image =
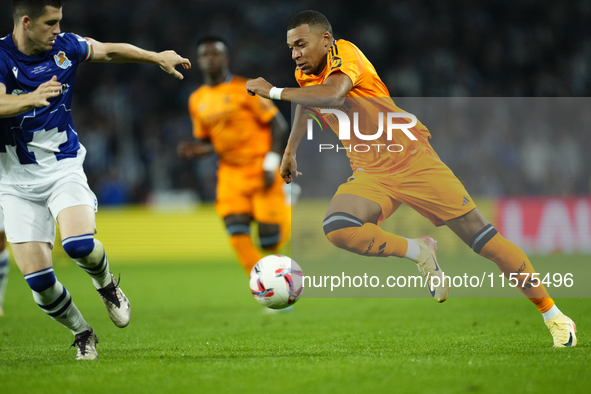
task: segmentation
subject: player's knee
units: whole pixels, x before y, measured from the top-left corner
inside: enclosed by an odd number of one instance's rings
[[[70,237],[62,241],[63,248],[70,258],[75,259],[79,259],[87,257],[91,254],[95,247],[95,242],[93,234],[86,234],[78,236]]]
[[[52,267],[45,269],[25,275],[25,279],[30,287],[34,292],[40,293],[48,289],[53,286],[56,282],[56,278]]]
[[[343,212],[336,212],[326,217],[323,223],[323,228],[326,238],[334,245],[338,247],[355,253],[360,253],[355,246],[355,242],[352,242],[358,229],[363,225],[362,221],[354,216]]]
[[[276,224],[259,224],[259,239],[261,247],[265,250],[270,251],[274,251],[278,249],[280,245],[281,241],[280,226]]]
[[[498,232],[491,224],[488,224],[476,234],[472,239],[469,246],[475,253],[480,254],[483,248]]]

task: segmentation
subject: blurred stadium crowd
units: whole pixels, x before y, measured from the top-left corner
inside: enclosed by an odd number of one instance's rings
[[[107,42],[127,42],[155,51],[173,49],[193,62],[193,70],[183,71],[186,80],[178,81],[151,65],[84,65],[80,67],[74,99],[74,117],[81,140],[88,150],[85,167],[91,186],[102,205],[146,202],[155,195],[182,190],[195,190],[204,201],[215,197],[215,157],[190,161],[177,158],[176,147],[179,141],[191,138],[191,125],[187,110],[188,97],[202,82],[196,66],[196,41],[200,36],[212,34],[222,36],[230,46],[232,72],[248,77],[262,76],[277,86],[296,86],[293,76],[294,65],[285,42],[285,27],[292,16],[303,9],[316,9],[324,13],[332,23],[335,36],[354,42],[372,62],[394,97],[499,97],[578,97],[567,102],[590,124],[587,96],[591,94],[591,2],[583,0],[552,2],[529,0],[408,0],[359,2],[330,0],[319,2],[308,1],[166,0],[78,0],[65,3],[62,31],[73,32]],[[591,135],[585,127],[564,127],[537,122],[533,115],[516,127],[499,127],[502,121],[474,124],[461,122],[451,127],[440,128],[437,121],[426,121],[418,115],[432,132],[434,148],[475,196],[526,195],[542,194],[565,195],[590,193],[591,161],[585,147],[591,146]],[[312,187],[314,180],[302,177],[304,196],[327,197],[335,191]],[[9,2],[3,2],[1,16],[3,35],[12,30]],[[286,118],[290,118],[290,106],[280,102],[280,108]],[[344,181],[349,171],[340,169]]]

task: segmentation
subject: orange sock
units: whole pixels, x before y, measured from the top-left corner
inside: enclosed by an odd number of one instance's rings
[[[253,243],[251,238],[249,234],[236,234],[230,236],[230,243],[234,250],[237,256],[239,262],[246,274],[249,275],[251,271],[254,266],[263,256],[257,249]]]
[[[338,247],[354,253],[366,256],[373,256],[386,257],[391,256],[404,257],[408,248],[408,241],[402,237],[385,231],[375,224],[370,223],[366,223],[358,227],[345,227],[330,231],[326,236],[331,243]],[[325,224],[325,232],[327,227]]]
[[[535,304],[538,309],[540,313],[542,313],[546,312],[552,308],[555,304],[552,298],[529,298],[529,300]]]
[[[538,288],[531,285],[536,283],[531,280],[531,274],[535,272],[533,267],[526,254],[516,245],[503,237],[500,233],[496,233],[489,241],[485,243],[479,253],[482,256],[494,262],[505,275],[508,279],[511,273],[530,273],[524,286],[523,287],[525,275],[516,275],[520,284],[516,287],[527,297],[533,302],[541,313],[548,311],[554,304],[547,291],[540,279]]]
[[[277,249],[278,249],[282,248],[289,239],[291,235],[291,210],[288,209],[285,215],[284,219],[280,225],[280,233],[281,239],[280,244]]]
[[[279,223],[280,231],[279,235],[280,235],[279,241],[274,247],[268,248],[262,248],[266,251],[274,252],[280,250],[285,244],[288,241],[291,234],[291,212],[288,211],[281,222]]]

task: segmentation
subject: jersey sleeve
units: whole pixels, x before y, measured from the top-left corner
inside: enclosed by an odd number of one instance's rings
[[[246,93],[248,97],[247,101],[249,108],[255,116],[258,121],[263,124],[269,123],[275,116],[278,112],[278,109],[272,101],[268,99],[263,98],[259,96],[251,96]],[[246,91],[244,88],[244,92]]]
[[[189,99],[189,112],[191,119],[193,127],[193,137],[200,139],[208,139],[210,136],[210,132],[208,128],[203,124],[200,117],[198,113],[198,95],[194,92]]]
[[[357,86],[362,80],[363,73],[365,72],[365,67],[361,58],[355,48],[347,42],[340,41],[342,42],[335,42],[330,49],[328,61],[329,63],[329,69],[327,77],[331,74],[339,71],[347,75],[351,79],[353,87]]]
[[[69,51],[79,62],[83,62],[91,60],[93,56],[93,51],[92,46],[89,40],[76,34],[72,33],[64,33],[64,38],[66,39],[67,45]]]

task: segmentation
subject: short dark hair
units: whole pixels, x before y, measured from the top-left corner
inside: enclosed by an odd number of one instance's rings
[[[218,36],[210,35],[211,36],[207,36],[201,37],[197,42],[196,48],[197,46],[197,48],[204,44],[208,44],[220,42],[221,43],[227,48],[228,46],[224,39]]]
[[[15,24],[22,16],[27,15],[32,19],[36,19],[43,15],[45,11],[45,6],[51,6],[57,8],[62,8],[64,4],[65,0],[11,0],[11,4],[13,17]]]
[[[326,31],[333,35],[332,31],[332,27],[326,16],[319,12],[314,10],[307,10],[299,13],[292,18],[289,23],[287,29],[288,31],[297,27],[304,24],[308,24],[311,28],[314,27],[319,26]]]

